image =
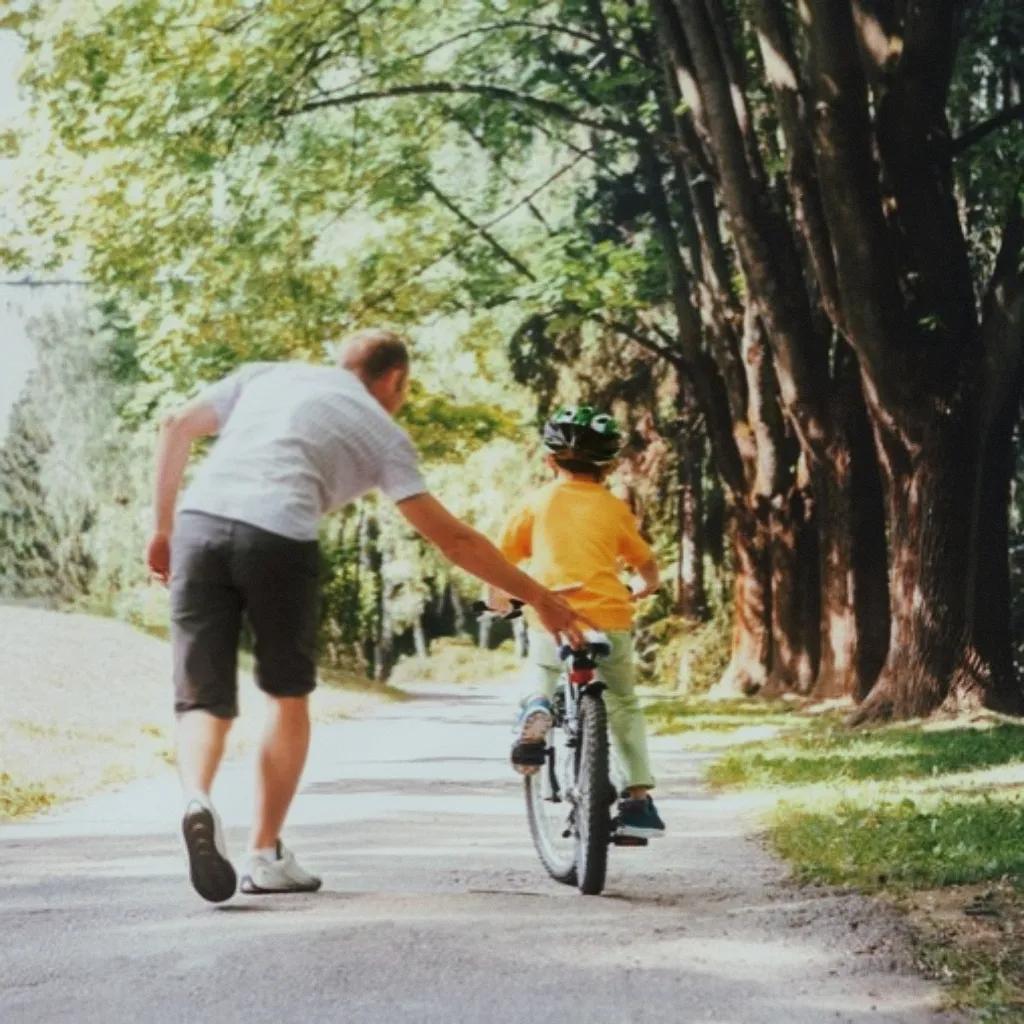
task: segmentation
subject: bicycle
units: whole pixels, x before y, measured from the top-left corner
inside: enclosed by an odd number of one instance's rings
[[[597,632],[586,634],[586,646],[577,650],[565,643],[559,653],[564,666],[552,702],[552,724],[543,747],[538,749],[534,771],[524,776],[527,815],[534,846],[548,874],[559,883],[575,886],[585,895],[598,895],[603,890],[606,878],[609,845],[647,846],[648,839],[617,834],[617,820],[610,811],[618,798],[610,777],[607,712],[603,696],[606,687],[600,676],[599,662],[612,651],[607,637]],[[521,616],[521,603],[514,601],[512,611],[501,615],[479,601],[473,608],[480,614],[494,614],[507,620]]]

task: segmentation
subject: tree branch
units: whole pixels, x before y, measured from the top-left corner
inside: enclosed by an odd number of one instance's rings
[[[660,357],[678,370],[683,368],[684,362],[679,353],[668,346],[659,342],[630,324],[613,318],[602,317],[598,314],[590,314],[589,319],[598,324],[622,334],[629,338],[637,344]]]
[[[560,103],[523,93],[507,87],[488,84],[438,81],[392,86],[384,89],[337,95],[329,94],[322,99],[310,100],[294,108],[280,110],[278,115],[288,117],[325,108],[349,106],[380,99],[387,99],[413,95],[440,95],[471,94],[513,103],[540,111],[552,117],[600,131],[605,131],[633,138],[637,132],[627,124],[613,120],[588,117]]]
[[[502,245],[486,227],[477,223],[443,192],[436,185],[429,177],[424,176],[421,180],[427,190],[437,198],[445,208],[454,214],[463,223],[472,228],[474,232],[484,239],[501,258],[529,280],[535,281],[536,277],[527,266]]]
[[[1005,109],[988,119],[968,128],[957,138],[952,141],[950,145],[951,152],[954,156],[959,154],[999,129],[1016,121],[1024,122],[1024,101]]]

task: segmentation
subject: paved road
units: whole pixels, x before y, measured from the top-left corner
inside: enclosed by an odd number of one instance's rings
[[[180,802],[171,776],[145,781],[28,824],[0,827],[0,1020],[5,1024],[163,1022],[344,1022],[348,1024],[474,1024],[495,1021],[574,1024],[749,1022],[797,1024],[940,1021],[933,987],[893,967],[893,934],[870,903],[786,884],[784,870],[745,835],[750,825],[737,801],[709,795],[698,783],[699,758],[680,752],[677,739],[655,743],[662,782],[660,805],[672,835],[646,850],[613,849],[606,896],[588,899],[545,878],[529,844],[519,787],[505,766],[510,693],[461,687],[447,692],[420,690],[412,702],[384,707],[370,718],[321,728],[287,837],[304,862],[325,875],[325,889],[312,896],[236,898],[218,908],[204,903],[187,887],[174,826]],[[234,853],[242,851],[251,767],[233,763],[226,767],[217,795]]]

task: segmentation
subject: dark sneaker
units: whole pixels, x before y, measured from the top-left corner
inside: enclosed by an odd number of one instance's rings
[[[658,813],[652,798],[648,796],[640,799],[629,798],[621,800],[618,807],[619,815],[619,822],[616,835],[648,839],[662,837],[665,833],[665,826]]]
[[[523,775],[533,774],[545,763],[546,753],[546,738],[553,721],[550,702],[541,696],[530,699],[524,706],[518,721],[516,738],[511,751],[511,761],[516,771]]]
[[[182,823],[183,836],[188,856],[191,882],[197,893],[208,901],[218,903],[227,900],[235,893],[237,880],[235,871],[227,857],[222,825],[213,807],[194,798],[187,805]]]

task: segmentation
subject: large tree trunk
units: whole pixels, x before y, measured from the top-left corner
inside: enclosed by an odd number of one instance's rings
[[[770,547],[771,627],[772,640],[770,678],[766,693],[790,692],[807,693],[813,684],[817,673],[819,652],[819,604],[816,572],[807,573],[817,558],[816,529],[808,496],[801,488],[795,487],[786,495],[779,496],[772,502]]]
[[[985,701],[984,686],[970,648],[969,593],[976,576],[976,515],[982,446],[979,437],[981,423],[973,400],[961,394],[938,418],[929,409],[911,432],[895,423],[886,410],[873,409],[888,497],[889,523],[891,634],[888,657],[877,682],[855,717],[855,722],[924,716],[942,707],[978,706]]]
[[[818,700],[846,697],[862,700],[872,688],[884,663],[889,645],[889,619],[884,507],[880,472],[855,358],[844,348],[839,351],[838,386],[835,415],[837,441],[829,446],[815,474],[819,499],[820,561],[822,607],[821,626],[821,663],[813,694]]]
[[[1009,518],[1012,480],[1015,468],[1014,430],[1019,416],[1019,387],[1015,387],[992,424],[981,466],[981,476],[975,538],[977,567],[970,611],[970,662],[987,691],[986,704],[1010,714],[1024,714],[1024,693],[1014,665],[1011,617],[1011,589],[1009,565]]]
[[[731,660],[721,679],[713,688],[710,695],[719,699],[759,693],[768,680],[771,651],[771,583],[768,565],[768,541],[767,510],[741,506],[735,509],[731,525],[734,557],[734,618]]]

